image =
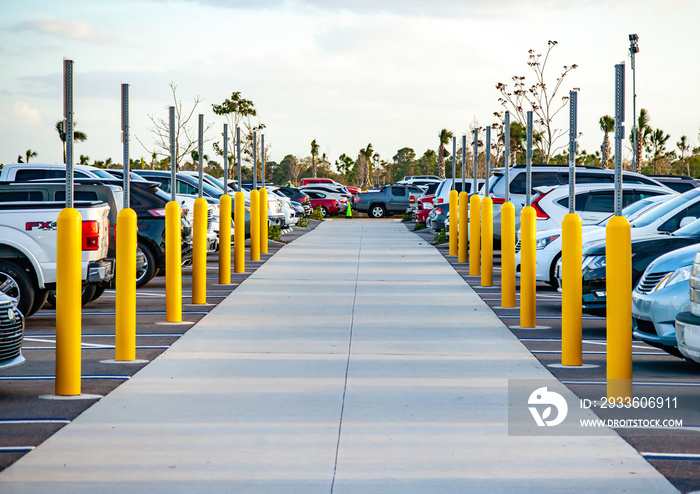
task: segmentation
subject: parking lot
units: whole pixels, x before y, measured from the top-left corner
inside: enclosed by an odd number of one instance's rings
[[[697,364],[674,357],[641,341],[633,341],[633,375],[635,396],[658,396],[677,397],[678,409],[672,417],[684,420],[682,429],[647,430],[642,433],[638,430],[619,428],[615,431],[638,451],[658,470],[683,492],[700,490],[700,443],[697,438],[700,431],[700,384],[697,379],[700,368]],[[500,308],[500,251],[494,250],[493,287],[481,287],[481,276],[469,276],[469,264],[458,264],[456,256],[450,256],[448,243],[435,246],[456,270],[521,342],[549,369],[552,374],[582,399],[598,400],[606,394],[606,318],[583,314],[583,361],[586,367],[582,369],[553,367],[549,364],[561,364],[561,293],[544,283],[537,283],[537,329],[519,328],[519,308]],[[415,232],[431,244],[434,234],[427,229]],[[595,414],[604,419],[610,416],[605,410],[596,409]],[[412,230],[415,223],[407,221],[406,226]],[[645,413],[651,418],[655,415],[652,410]],[[520,288],[516,281],[516,294]],[[519,307],[519,293],[516,300]]]
[[[312,219],[308,228],[295,228],[282,236],[283,243],[269,241],[269,254],[261,254],[261,261],[252,262],[247,248],[245,273],[232,273],[231,285],[218,285],[218,253],[209,254],[207,265],[207,305],[191,305],[191,266],[182,269],[183,323],[165,323],[165,276],[158,276],[136,292],[136,363],[106,363],[114,358],[115,291],[109,289],[99,298],[83,307],[82,318],[82,393],[105,396],[170,347],[176,340],[225,298],[244,280],[284,245],[316,227],[320,223]],[[97,399],[46,399],[41,396],[54,394],[55,356],[55,310],[47,306],[26,320],[24,344],[22,350],[27,361],[22,365],[6,369],[0,376],[0,469],[4,469],[41,443],[92,405]]]

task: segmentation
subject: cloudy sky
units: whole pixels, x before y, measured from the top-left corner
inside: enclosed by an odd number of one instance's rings
[[[220,133],[223,123],[210,109],[237,91],[255,103],[271,152],[269,159],[280,161],[285,154],[308,155],[312,138],[333,162],[342,152],[354,157],[369,141],[383,159],[390,159],[400,147],[410,146],[420,155],[428,148],[436,150],[441,127],[465,134],[474,120],[485,126],[493,121],[492,113],[501,109],[495,86],[516,74],[530,76],[526,63],[528,50],[546,51],[548,39],[559,41],[550,58],[549,78],[554,79],[563,65],[577,64],[579,68],[567,75],[562,94],[579,87],[579,114],[580,146],[591,153],[600,147],[599,117],[614,112],[614,64],[627,62],[627,125],[631,129],[632,95],[628,34],[637,32],[641,51],[637,56],[637,108],[648,108],[652,125],[670,133],[669,148],[685,133],[696,146],[700,129],[700,105],[695,88],[700,78],[697,56],[700,3],[696,0],[355,0],[179,0],[64,0],[0,0],[0,155],[0,164],[13,162],[29,148],[39,153],[34,162],[62,162],[61,145],[53,126],[62,116],[62,57],[75,60],[75,119],[89,140],[75,145],[75,156],[121,161],[119,83],[131,84],[132,158],[150,155],[134,138],[135,134],[151,149],[148,114],[167,118],[167,106],[173,102],[168,83],[175,82],[178,96],[187,107],[197,94],[204,100],[199,110],[215,125],[212,134]],[[566,110],[558,124],[567,127]]]

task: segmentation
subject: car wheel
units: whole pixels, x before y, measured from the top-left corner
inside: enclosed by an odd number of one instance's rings
[[[49,291],[47,290],[36,290],[34,302],[29,312],[26,316],[28,317],[34,314],[43,307],[47,300]]]
[[[553,261],[550,267],[549,276],[550,280],[548,284],[555,288],[559,288],[559,284],[557,279],[555,276],[555,269],[558,261],[561,257],[561,253],[559,253],[553,260]]]
[[[97,285],[93,284],[89,284],[82,287],[81,300],[81,306],[85,305],[92,301]],[[47,303],[56,309],[56,290],[48,290],[47,297]]]
[[[156,260],[150,248],[141,242],[138,242],[136,249],[144,254],[144,264],[141,269],[137,270],[136,277],[136,287],[139,288],[147,284],[156,274]]]
[[[36,291],[32,282],[24,270],[19,266],[11,262],[5,261],[0,261],[0,292],[14,299],[18,308],[23,315],[29,315],[34,304]]]
[[[329,212],[327,208],[323,206],[321,206],[321,211],[322,215],[324,218],[329,216]]]
[[[375,204],[370,207],[370,216],[374,218],[381,218],[385,216],[386,212],[385,208],[381,205],[379,204]]]
[[[99,298],[104,292],[106,288],[105,286],[101,285],[95,285],[95,291],[90,301],[93,301]]]

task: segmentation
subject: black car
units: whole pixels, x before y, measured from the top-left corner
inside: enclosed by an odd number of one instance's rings
[[[170,171],[150,170],[134,170],[134,172],[146,179],[158,182],[162,191],[163,191],[170,197],[172,175]],[[197,197],[199,193],[199,181],[197,177],[186,174],[177,174],[176,194],[187,195],[193,197]],[[203,196],[209,204],[215,205],[219,205],[219,199],[223,194],[223,190],[203,180],[202,188]],[[245,206],[245,226],[246,238],[250,237],[250,202],[246,199]],[[235,209],[232,205],[232,217],[235,223]]]
[[[658,257],[666,253],[689,245],[700,244],[700,220],[697,220],[673,232],[647,235],[632,238],[631,242],[632,252],[632,288],[637,284],[647,266]],[[606,282],[605,241],[598,241],[585,248],[583,252],[582,273],[582,307],[584,312],[596,315],[606,315]]]
[[[310,203],[310,199],[308,195],[299,189],[294,187],[286,186],[282,186],[277,189],[280,193],[289,198],[293,201],[300,203],[304,209],[306,217],[311,215],[312,209]]]
[[[700,187],[700,181],[690,176],[678,175],[648,175],[669,188],[670,188],[680,193],[683,193],[694,188]]]

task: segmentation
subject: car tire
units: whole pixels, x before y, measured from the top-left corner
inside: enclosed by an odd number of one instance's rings
[[[34,314],[43,307],[47,300],[49,291],[44,289],[42,290],[36,290],[34,302],[29,312],[26,316],[28,317]]]
[[[327,208],[325,206],[321,206],[321,212],[323,217],[325,218],[329,216],[329,212]]]
[[[99,298],[105,291],[106,287],[102,285],[95,285],[95,291],[90,301],[93,301]]]
[[[372,218],[376,218],[376,219],[384,217],[386,215],[386,211],[384,207],[380,204],[374,204],[370,206],[370,215]]]
[[[97,285],[93,284],[87,284],[82,287],[81,298],[81,306],[84,306],[93,300],[93,298]],[[47,290],[47,298],[46,302],[55,309],[56,307],[56,290]]]
[[[24,316],[29,315],[33,306],[36,295],[36,291],[30,278],[22,267],[8,261],[0,261],[0,291],[14,299],[17,299],[17,307]]]
[[[556,265],[558,261],[561,257],[561,253],[558,253],[560,254],[556,255],[550,267],[549,273],[550,281],[547,283],[551,286],[556,289],[559,288],[559,284],[557,279],[555,276],[555,271]]]
[[[143,268],[137,271],[136,276],[136,287],[139,288],[145,285],[154,278],[157,273],[156,262],[155,257],[150,248],[141,242],[137,242],[137,250],[143,253],[145,258]]]

